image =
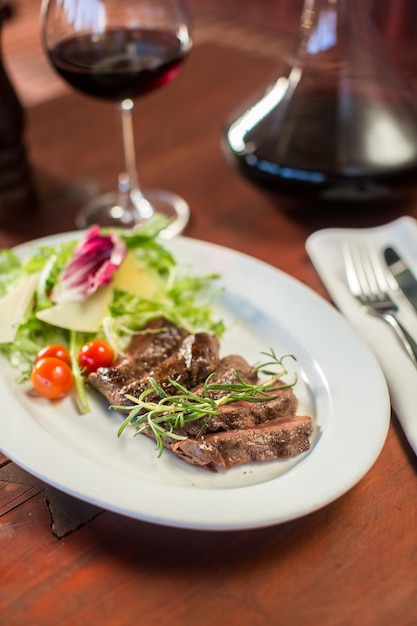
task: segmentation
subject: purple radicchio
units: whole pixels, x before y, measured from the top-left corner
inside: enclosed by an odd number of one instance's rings
[[[102,285],[110,283],[114,272],[119,268],[127,253],[127,249],[123,240],[115,233],[102,234],[98,226],[92,226],[86,233],[84,239],[79,243],[62,272],[52,294],[52,300],[57,303],[83,300],[93,293]]]

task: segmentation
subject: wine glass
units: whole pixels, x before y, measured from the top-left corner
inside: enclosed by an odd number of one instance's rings
[[[118,103],[121,115],[123,144],[126,171],[118,176],[118,190],[98,196],[87,204],[76,218],[77,227],[83,228],[93,224],[126,228],[140,227],[156,213],[164,214],[170,218],[169,225],[160,234],[165,237],[174,236],[183,230],[189,220],[189,207],[187,202],[173,192],[155,189],[141,190],[138,181],[132,119],[134,100],[170,82],[178,73],[192,46],[188,14],[182,0],[43,0],[41,10],[41,28],[43,45],[52,65],[59,75],[73,87],[90,96]]]

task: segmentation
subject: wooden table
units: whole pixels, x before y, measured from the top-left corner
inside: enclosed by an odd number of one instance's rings
[[[351,626],[411,626],[417,623],[417,529],[416,463],[394,415],[386,443],[376,463],[352,490],[316,513],[281,525],[238,532],[202,532],[158,526],[110,513],[76,500],[37,480],[0,454],[0,623],[8,626],[34,623],[44,626],[97,624],[190,625],[238,624],[242,626],[300,625]],[[249,254],[291,274],[327,298],[326,293],[303,247],[307,236],[319,227],[347,224],[354,226],[381,224],[404,213],[417,216],[417,204],[364,215],[316,215],[313,211],[302,218],[282,212],[279,205],[232,172],[221,153],[219,139],[222,126],[232,110],[275,72],[275,61],[251,49],[207,39],[198,44],[181,74],[170,86],[137,104],[136,123],[140,178],[144,186],[162,185],[183,195],[191,204],[192,218],[186,233],[190,237],[215,242]],[[91,190],[91,181],[96,181],[104,191],[112,188],[122,162],[118,122],[114,108],[72,93],[28,110],[28,147],[42,201],[40,211],[8,230],[0,230],[0,247],[9,246],[36,236],[72,229],[77,206]]]

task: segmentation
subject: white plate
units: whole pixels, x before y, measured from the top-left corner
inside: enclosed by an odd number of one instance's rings
[[[372,353],[333,307],[304,285],[278,270],[257,260],[220,246],[181,237],[166,243],[180,263],[192,266],[195,273],[220,272],[225,290],[217,308],[229,328],[222,341],[222,354],[239,353],[252,363],[260,362],[260,352],[272,348],[279,355],[290,353],[297,357],[294,367],[299,377],[295,390],[300,401],[299,414],[310,413],[316,425],[311,450],[292,460],[250,464],[215,474],[187,464],[166,451],[158,459],[153,442],[144,436],[133,437],[128,428],[120,440],[116,435],[121,416],[108,410],[105,401],[92,397],[92,414],[79,416],[69,398],[57,404],[33,396],[14,382],[16,374],[5,360],[0,363],[0,392],[2,400],[0,427],[0,445],[4,454],[31,473],[63,491],[107,509],[142,520],[172,526],[206,530],[227,530],[259,527],[287,521],[314,511],[339,497],[359,481],[376,460],[384,443],[389,422],[390,408],[385,380]],[[35,241],[50,245],[76,235],[68,233]],[[18,247],[20,254],[30,254],[31,244]]]

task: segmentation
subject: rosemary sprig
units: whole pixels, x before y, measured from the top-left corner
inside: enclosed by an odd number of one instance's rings
[[[254,368],[265,375],[269,376],[268,380],[254,384],[246,383],[236,369],[236,383],[211,383],[212,375],[207,377],[200,395],[194,393],[176,381],[169,379],[170,383],[178,393],[172,394],[167,394],[159,383],[153,378],[149,377],[150,386],[137,397],[127,394],[126,398],[133,403],[128,406],[119,406],[113,405],[109,408],[124,412],[128,411],[128,415],[121,425],[118,431],[119,437],[128,425],[134,425],[137,435],[150,428],[156,441],[159,456],[163,453],[164,438],[169,438],[182,441],[188,437],[178,433],[187,423],[203,419],[203,423],[196,437],[199,436],[212,416],[219,414],[221,406],[240,400],[251,402],[266,402],[276,399],[279,392],[296,384],[297,377],[290,383],[282,384],[282,377],[289,373],[282,362],[289,357],[295,360],[294,355],[285,355],[279,359],[272,349],[271,352],[263,352],[270,360]],[[215,399],[209,396],[209,392],[214,390],[226,392],[220,397]],[[159,401],[146,400],[150,394],[159,396]],[[269,366],[279,367],[278,371]]]

